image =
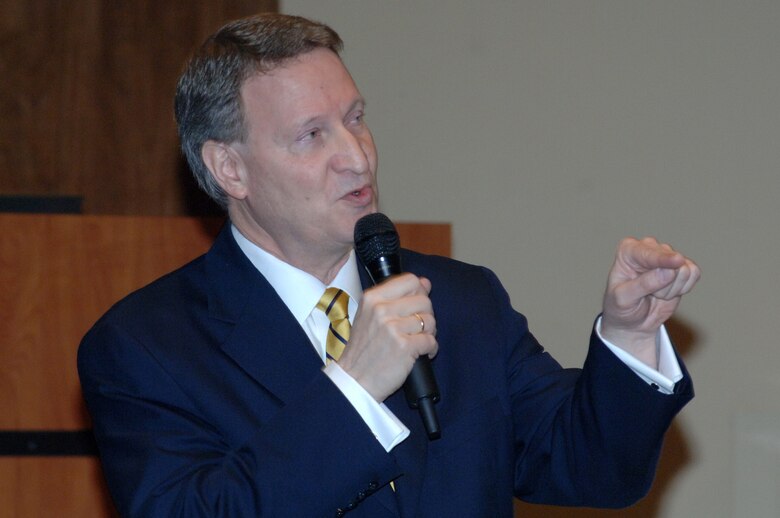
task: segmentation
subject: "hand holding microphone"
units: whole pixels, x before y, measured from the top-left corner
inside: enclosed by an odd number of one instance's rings
[[[382,401],[403,384],[408,404],[419,410],[430,439],[441,436],[434,405],[441,397],[428,358],[435,356],[438,346],[435,338],[436,324],[429,296],[431,283],[426,279],[402,273],[398,236],[391,221],[383,214],[372,214],[360,219],[355,228],[355,245],[357,254],[377,287],[365,291],[351,334],[350,344],[339,361],[340,366],[360,383],[378,401]]]

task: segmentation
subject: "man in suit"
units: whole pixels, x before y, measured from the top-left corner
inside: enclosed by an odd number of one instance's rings
[[[690,379],[676,357],[662,325],[700,276],[696,264],[654,239],[625,239],[619,246],[583,370],[561,368],[530,335],[525,318],[511,308],[507,295],[491,271],[447,259],[402,251],[405,272],[373,288],[353,250],[353,229],[358,219],[377,210],[376,148],[364,118],[365,102],[338,56],[342,41],[330,28],[298,17],[263,15],[230,23],[210,38],[191,60],[177,87],[176,112],[183,148],[200,185],[227,210],[229,221],[207,254],[120,301],[86,335],[79,350],[79,370],[109,486],[122,515],[148,517],[195,516],[418,516],[511,517],[513,495],[535,502],[614,507],[629,505],[650,487],[664,431],[693,393]],[[431,441],[399,389],[419,355],[430,355],[442,396],[437,406],[442,438]],[[342,305],[352,326],[343,351],[331,349],[331,308]]]

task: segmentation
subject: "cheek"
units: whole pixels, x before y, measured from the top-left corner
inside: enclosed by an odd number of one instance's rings
[[[299,159],[297,160],[287,160],[280,164],[276,169],[274,178],[270,179],[274,189],[284,198],[291,200],[304,200],[308,201],[314,198],[317,192],[322,191],[321,176],[316,161]]]

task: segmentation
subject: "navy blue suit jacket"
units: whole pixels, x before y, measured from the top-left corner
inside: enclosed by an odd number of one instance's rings
[[[430,278],[440,349],[432,363],[442,395],[437,407],[442,433],[440,440],[428,441],[417,412],[408,408],[401,390],[385,402],[412,432],[409,438],[387,454],[349,403],[322,372],[322,364],[307,337],[267,281],[243,255],[226,226],[207,254],[120,301],[86,334],[79,351],[79,372],[110,490],[121,515],[144,517],[331,517],[347,511],[350,517],[512,517],[512,495],[534,502],[613,507],[628,505],[643,495],[650,486],[663,435],[673,416],[693,395],[687,373],[674,395],[659,394],[624,366],[593,336],[584,369],[563,369],[543,350],[528,330],[525,318],[511,308],[507,295],[491,271],[443,258],[403,251],[404,269]]]

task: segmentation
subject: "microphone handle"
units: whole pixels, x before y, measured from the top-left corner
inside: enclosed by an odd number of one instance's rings
[[[438,439],[441,435],[437,414],[434,405],[440,398],[439,390],[431,366],[429,357],[426,355],[418,357],[404,385],[404,390],[407,402],[411,408],[417,408],[419,412],[428,436],[430,440]]]

